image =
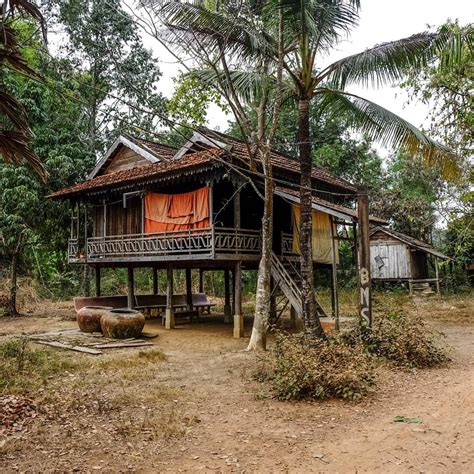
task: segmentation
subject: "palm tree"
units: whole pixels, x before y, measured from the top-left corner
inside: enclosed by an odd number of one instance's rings
[[[360,0],[273,0],[250,2],[265,28],[256,28],[241,15],[228,15],[226,10],[208,9],[206,1],[158,2],[167,27],[175,33],[190,34],[201,39],[212,50],[216,50],[223,41],[231,45],[236,56],[254,64],[263,59],[277,61],[277,43],[272,19],[277,12],[283,12],[285,47],[284,68],[286,80],[298,104],[299,118],[299,157],[301,169],[300,194],[301,217],[300,236],[303,320],[313,334],[321,336],[323,331],[316,312],[313,276],[312,249],[312,216],[311,145],[309,131],[309,107],[317,107],[319,113],[334,117],[343,113],[350,117],[353,128],[385,145],[404,150],[411,155],[420,154],[430,163],[441,163],[446,177],[455,171],[455,159],[449,150],[435,142],[418,129],[400,117],[375,103],[346,90],[352,83],[379,86],[396,82],[404,78],[408,71],[421,67],[444,49],[449,60],[455,59],[461,38],[452,38],[447,31],[424,32],[396,41],[381,44],[323,67],[319,63],[358,23]],[[244,94],[255,84],[255,71],[231,71],[238,78],[233,86]],[[211,82],[215,80],[211,72],[200,76]]]
[[[44,20],[42,14],[32,2],[25,0],[4,0],[0,5],[0,154],[5,162],[19,164],[25,159],[42,178],[46,179],[46,172],[39,158],[29,145],[32,138],[32,134],[25,111],[21,104],[10,94],[4,89],[3,74],[4,68],[19,72],[21,74],[37,78],[37,74],[30,68],[22,54],[17,33],[13,24],[16,15],[28,15],[38,22],[43,31],[43,35],[45,39]]]

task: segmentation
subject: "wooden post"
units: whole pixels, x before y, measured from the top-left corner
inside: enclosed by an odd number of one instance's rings
[[[173,269],[170,264],[167,269],[167,279],[166,296],[167,296],[166,300],[165,321],[165,329],[173,329],[175,325],[174,312],[173,303],[172,298],[173,300]]]
[[[225,271],[224,269],[224,288],[225,292],[224,309],[224,323],[230,323],[232,318],[231,297],[230,292],[231,294],[230,285],[230,272],[227,268]]]
[[[192,296],[192,278],[191,269],[187,268],[185,270],[186,290],[186,298],[187,310],[190,311],[193,309]]]
[[[359,284],[359,314],[362,322],[371,326],[372,322],[371,280],[370,267],[370,249],[369,226],[368,199],[366,190],[360,190],[358,197],[357,204],[359,231],[359,276],[358,280]]]
[[[232,293],[231,300],[231,310],[232,314],[235,314],[235,283],[234,285],[235,279],[235,269],[233,270],[231,270],[232,283],[231,288]]]
[[[339,310],[338,299],[337,276],[337,266],[338,244],[336,228],[336,224],[334,218],[331,219],[332,241],[332,266],[331,270],[332,282],[331,286],[332,292],[332,316],[335,320],[335,330],[339,332]]]
[[[290,327],[291,329],[295,329],[296,327],[296,311],[294,307],[292,306],[290,306]]]
[[[153,276],[153,294],[156,295],[158,294],[158,271],[156,267],[154,267],[152,268]]]
[[[234,338],[239,338],[243,337],[244,333],[244,321],[242,311],[242,305],[241,282],[241,263],[240,261],[235,264],[234,277],[234,304],[235,308],[234,317],[234,328],[233,332]]]
[[[128,308],[132,309],[135,305],[134,284],[134,271],[133,267],[128,267],[128,285],[127,302]]]
[[[101,270],[99,266],[95,266],[95,292],[97,297],[100,297],[101,295]]]
[[[241,198],[240,191],[237,191],[235,195],[233,200],[234,206],[234,228],[236,229],[240,229],[241,225]]]
[[[435,256],[434,261],[435,269],[436,285],[436,289],[438,296],[440,295],[440,291],[439,274],[438,261],[438,257]]]
[[[199,269],[199,293],[204,293],[204,271],[201,269]]]

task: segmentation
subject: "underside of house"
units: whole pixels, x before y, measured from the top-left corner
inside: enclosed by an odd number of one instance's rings
[[[174,327],[173,286],[173,269],[186,269],[186,310],[192,312],[191,269],[203,271],[225,270],[225,321],[234,321],[234,335],[239,338],[243,333],[241,282],[242,269],[257,270],[261,249],[261,221],[263,213],[263,176],[260,164],[250,162],[246,143],[208,129],[195,132],[179,149],[126,135],[119,137],[91,172],[87,180],[52,194],[51,199],[69,199],[73,211],[68,256],[71,263],[88,264],[96,269],[96,295],[101,295],[100,268],[127,268],[129,277],[127,307],[140,306],[134,292],[133,269],[140,267],[152,268],[154,278],[154,294],[158,294],[157,271],[167,270],[166,327]],[[283,293],[294,314],[301,314],[301,301],[299,267],[299,162],[280,153],[273,152],[271,156],[275,184],[272,268],[272,285]],[[329,267],[333,274],[332,314],[337,313],[337,290],[336,271],[339,239],[350,239],[347,229],[356,225],[357,215],[353,205],[358,191],[352,184],[318,167],[313,167],[313,255],[315,267]],[[318,303],[319,316],[327,314]],[[371,218],[373,223],[384,224],[380,219]]]

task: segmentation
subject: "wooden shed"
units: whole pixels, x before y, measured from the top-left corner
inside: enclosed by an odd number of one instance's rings
[[[371,267],[372,278],[375,282],[390,281],[404,281],[409,283],[410,294],[417,290],[430,291],[432,283],[439,294],[439,274],[438,261],[450,259],[427,243],[407,235],[388,228],[377,227],[370,233]]]

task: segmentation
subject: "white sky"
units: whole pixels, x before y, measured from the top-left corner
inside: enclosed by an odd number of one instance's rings
[[[474,0],[468,0],[362,0],[362,7],[359,26],[353,33],[349,39],[340,44],[338,48],[327,60],[328,64],[342,57],[359,52],[376,44],[402,38],[425,30],[427,25],[439,25],[445,22],[448,18],[453,20],[458,19],[461,25],[474,21]],[[429,109],[421,103],[406,105],[407,96],[405,92],[395,87],[385,87],[380,89],[374,89],[350,88],[352,92],[360,94],[400,115],[417,126],[422,126]],[[159,64],[163,76],[159,83],[163,94],[169,97],[173,91],[173,79],[178,73],[179,67],[173,57],[158,43],[147,35],[143,35],[146,46],[152,49],[156,57],[160,59]],[[208,115],[208,125],[213,128],[226,129],[227,117],[216,107],[212,107]]]

